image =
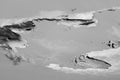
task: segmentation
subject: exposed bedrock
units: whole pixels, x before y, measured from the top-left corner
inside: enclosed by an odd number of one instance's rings
[[[27,22],[23,22],[19,24],[14,24],[2,26],[5,28],[13,29],[17,29],[20,30],[18,29],[28,31],[33,29],[35,26],[34,22],[32,21],[25,21]]]
[[[34,21],[26,21],[28,22],[23,22],[19,24],[15,24],[7,25],[0,27],[0,48],[6,51],[7,52],[9,53],[5,54],[7,53],[0,53],[3,54],[7,57],[5,58],[7,58],[11,61],[12,61],[14,65],[17,65],[22,62],[25,61],[23,57],[20,55],[16,55],[15,50],[17,53],[16,47],[23,48],[25,48],[27,42],[25,42],[25,41],[19,33],[13,31],[15,28],[15,30],[28,31],[32,30],[35,26],[36,25],[32,22]]]
[[[4,39],[5,41],[5,39],[8,40],[20,40],[21,38],[21,36],[20,35],[16,33],[11,31],[10,29],[6,28],[0,28],[0,40]]]
[[[16,32],[12,31],[15,29],[16,30],[28,31],[32,30],[35,26],[34,22],[32,21],[28,21],[20,23],[17,24],[5,25],[1,27],[0,28],[0,44],[6,44],[9,42],[13,41],[17,41],[18,42],[22,41],[22,38],[20,34]],[[8,46],[9,45],[7,45],[7,46]]]
[[[101,60],[91,57],[83,55],[78,56],[80,57],[75,57],[74,62],[76,65],[77,66],[80,68],[85,69],[89,68],[100,69],[109,69],[109,67],[113,66],[109,63],[105,61]]]

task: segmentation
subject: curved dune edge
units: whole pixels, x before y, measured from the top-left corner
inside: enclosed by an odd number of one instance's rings
[[[115,49],[111,49],[100,51],[92,51],[88,53],[86,53],[88,56],[93,57],[99,59],[103,57],[104,57],[104,61],[105,60],[112,64],[112,66],[117,65],[119,65],[119,59],[117,59],[117,55],[118,57],[120,54],[120,47],[119,47]],[[117,60],[117,64],[116,62]]]
[[[73,74],[80,74],[85,75],[83,74],[96,75],[100,75],[113,74],[120,74],[119,71],[120,69],[119,68],[120,64],[115,66],[113,66],[108,69],[92,69],[94,68],[82,69],[79,68],[75,69],[75,68],[60,66],[59,64],[50,63],[52,64],[47,65],[46,67],[54,70],[66,73],[70,74],[68,73]]]
[[[61,66],[60,64],[56,64],[52,63],[46,66],[48,68],[50,68],[54,70],[61,71],[67,73],[71,73],[84,74],[88,74],[93,75],[91,74],[95,75],[99,74],[104,75],[104,73],[107,74],[105,73],[110,74],[119,74],[120,67],[119,69],[120,64],[119,59],[118,61],[116,57],[116,59],[112,57],[115,56],[120,55],[119,52],[120,52],[120,48],[116,48],[118,49],[111,49],[100,51],[92,51],[88,53],[86,53],[86,55],[91,57],[105,61],[111,64],[112,66],[107,69],[102,69],[96,68],[98,69],[90,68],[83,69],[77,68],[76,70],[76,68]],[[104,58],[101,57],[106,57]]]
[[[90,74],[92,75],[93,74],[94,75],[98,74],[99,73],[111,73],[115,71],[116,70],[110,69],[105,69],[107,70],[101,69],[94,69],[90,68],[86,69],[78,69],[80,68],[76,69],[68,67],[62,67],[58,64],[53,64],[55,63],[51,64],[53,63],[50,64],[45,67],[50,68],[54,70],[61,71],[67,73],[71,73],[84,74]],[[91,71],[93,73],[91,74]]]

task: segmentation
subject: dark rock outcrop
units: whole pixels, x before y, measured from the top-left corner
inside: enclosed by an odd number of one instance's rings
[[[17,24],[5,25],[1,27],[0,28],[0,48],[1,48],[7,52],[7,51],[10,53],[5,54],[4,52],[4,54],[8,59],[12,61],[14,65],[17,65],[25,60],[22,59],[24,58],[19,55],[17,55],[12,52],[14,52],[14,48],[13,50],[12,46],[9,45],[10,42],[17,42],[15,43],[19,42],[18,43],[22,41],[23,40],[20,34],[13,31],[13,29],[17,30],[28,31],[32,30],[35,26],[36,25],[32,22],[34,21],[26,21],[28,22],[24,22]]]
[[[27,22],[23,22],[19,24],[17,24],[5,25],[4,28],[6,28],[9,29],[7,28],[12,29],[17,29],[24,30],[28,31],[34,28],[35,27],[35,23],[34,25],[33,21],[25,21]]]

